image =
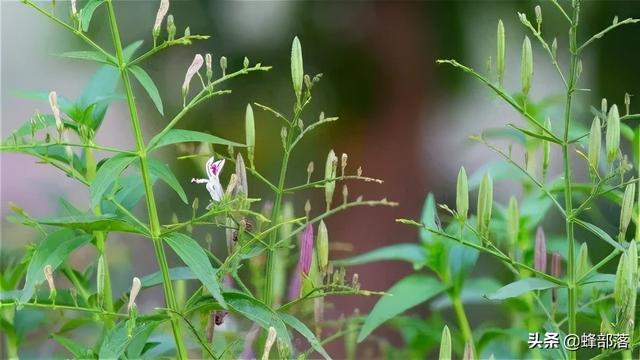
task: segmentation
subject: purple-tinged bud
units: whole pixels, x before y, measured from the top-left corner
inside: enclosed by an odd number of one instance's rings
[[[167,13],[169,9],[169,0],[161,0],[160,5],[158,10],[153,28],[152,33],[154,39],[154,43],[155,43],[155,39],[159,36],[162,22]]]
[[[132,285],[129,296],[129,300],[127,308],[130,312],[135,303],[135,301],[138,294],[141,288],[141,282],[139,278],[138,277],[134,277],[132,281]]]
[[[238,152],[236,159],[236,173],[237,181],[236,190],[236,194],[244,194],[246,197],[248,194],[248,184],[246,172],[246,167],[242,155]]]
[[[305,228],[301,236],[300,241],[300,259],[299,257],[300,267],[301,271],[306,275],[308,275],[310,270],[313,254],[313,242],[314,238],[313,227],[310,223]]]
[[[312,161],[310,162],[309,163],[307,169],[307,183],[311,182],[310,181],[310,179],[314,170],[314,162]]]
[[[45,278],[48,284],[49,288],[52,293],[56,291],[55,283],[54,282],[52,266],[48,264],[46,264],[43,270]]]
[[[551,275],[557,278],[561,277],[561,258],[559,253],[558,252],[554,252],[552,256],[551,269]],[[555,304],[557,301],[557,288],[553,288],[552,291],[552,302]]]
[[[535,238],[534,261],[534,266],[537,271],[542,272],[546,272],[546,262],[547,258],[546,247],[546,239],[545,234],[542,227],[538,227]]]
[[[182,95],[185,99],[189,91],[189,87],[192,77],[198,72],[202,66],[204,61],[202,55],[196,54],[194,58],[185,75],[185,78],[182,87]]]

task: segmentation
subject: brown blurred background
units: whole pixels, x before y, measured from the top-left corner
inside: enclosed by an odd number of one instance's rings
[[[532,20],[534,2],[483,1],[383,2],[219,2],[188,0],[170,3],[180,35],[188,25],[192,34],[208,34],[212,37],[191,47],[174,47],[143,65],[156,82],[165,105],[166,118],[161,117],[140,88],[137,93],[147,140],[181,108],[180,87],[185,71],[195,53],[213,52],[214,56],[226,55],[231,68],[239,68],[245,55],[252,61],[275,66],[272,71],[243,77],[226,84],[234,93],[199,106],[179,127],[207,131],[231,139],[242,140],[245,103],[256,101],[288,113],[294,97],[290,88],[289,49],[294,34],[301,38],[306,74],[325,74],[314,92],[313,104],[304,118],[308,124],[322,110],[329,116],[340,116],[340,122],[324,127],[303,143],[290,168],[290,186],[305,181],[307,161],[314,160],[318,177],[328,150],[348,153],[351,173],[361,164],[365,175],[385,179],[382,185],[349,183],[350,195],[376,199],[386,197],[401,204],[396,208],[356,208],[328,220],[331,241],[353,243],[353,253],[332,252],[335,259],[394,243],[417,241],[417,230],[394,222],[395,218],[418,218],[425,195],[433,190],[439,202],[452,203],[456,172],[463,164],[469,173],[496,156],[465,139],[481,129],[518,121],[517,116],[477,83],[450,68],[434,64],[436,58],[454,58],[484,72],[488,56],[495,57],[495,25],[501,17],[507,29],[507,88],[519,90],[519,54],[524,33],[515,12],[524,10]],[[83,44],[33,10],[17,2],[2,2],[2,138],[30,118],[36,108],[48,113],[47,102],[12,96],[18,90],[56,91],[74,99],[97,66],[51,55],[86,48]],[[67,198],[78,207],[87,207],[87,191],[57,172],[23,155],[2,154],[2,252],[9,253],[38,240],[36,232],[4,221],[12,201],[36,216],[52,215],[59,197]],[[586,109],[604,96],[621,105],[624,92],[639,93],[639,74],[625,75],[640,51],[637,45],[640,27],[632,25],[607,35],[607,41],[596,42],[584,60],[584,84],[593,91],[580,95],[578,101]],[[115,293],[126,290],[132,277],[156,271],[149,243],[112,233],[109,247]],[[145,38],[144,48],[149,46],[157,1],[120,1],[115,3],[124,44]],[[266,113],[255,108],[258,137],[256,165],[270,179],[276,178],[280,160],[279,125]],[[640,3],[615,1],[585,3],[580,38],[584,38],[607,26],[616,13],[622,18],[640,16]],[[125,102],[115,101],[110,108],[97,142],[110,146],[134,147]],[[363,289],[384,290],[411,270],[407,264],[383,263],[351,269],[359,273]],[[187,160],[176,161],[173,149],[162,154],[175,171],[190,198],[206,196],[203,188],[189,185],[187,180],[200,176],[202,170]],[[535,62],[534,98],[557,94],[562,88],[547,60]],[[560,50],[566,45],[565,27],[552,5],[543,2],[543,33],[548,42],[557,35]],[[103,7],[95,13],[89,34],[103,44],[111,44]],[[160,209],[175,209],[179,216],[191,211],[164,187],[158,185]],[[349,313],[356,307],[368,312],[375,298],[356,298],[341,302],[331,314]],[[309,192],[315,213],[324,206],[321,192]],[[149,308],[160,305],[160,292],[145,294]],[[265,197],[264,189],[250,182],[253,197]],[[301,215],[305,195],[295,202],[296,212]],[[535,58],[543,59],[541,48],[534,46]],[[591,119],[587,111],[577,116],[584,121]],[[172,213],[164,212],[161,219],[168,222]],[[61,13],[69,5],[58,2]],[[563,65],[567,58],[563,52],[559,57]],[[73,257],[81,265],[82,253]],[[498,189],[498,199],[506,198]]]

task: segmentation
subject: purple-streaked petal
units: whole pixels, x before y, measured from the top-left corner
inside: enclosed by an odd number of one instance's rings
[[[298,299],[300,295],[302,278],[301,273],[300,266],[298,265],[295,270],[292,276],[289,284],[288,293],[288,300],[291,301]]]
[[[547,259],[546,246],[546,239],[545,234],[542,227],[538,227],[535,238],[534,259],[534,265],[535,269],[541,272],[546,273],[546,263]]]
[[[310,223],[305,228],[301,236],[300,241],[300,256],[299,260],[301,269],[304,274],[308,276],[311,266],[312,259],[313,253],[313,239],[314,241],[313,227]]]

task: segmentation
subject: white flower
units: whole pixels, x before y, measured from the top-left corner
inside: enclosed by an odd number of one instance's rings
[[[129,296],[129,300],[127,308],[129,312],[135,303],[136,298],[141,288],[141,282],[139,278],[138,277],[134,277],[132,281],[132,285]]]
[[[184,84],[183,82],[182,89],[183,97],[185,97],[188,92],[190,83],[193,76],[199,71],[203,64],[204,60],[201,54],[196,54],[194,58],[185,75]]]
[[[158,35],[159,35],[160,31],[161,24],[164,18],[168,11],[169,7],[169,0],[161,0],[160,6],[157,13],[156,18],[153,29],[153,34]]]
[[[193,178],[191,181],[192,183],[205,184],[207,189],[209,192],[211,197],[214,202],[218,202],[222,199],[224,192],[219,177],[224,165],[225,159],[215,161],[214,157],[211,157],[207,162],[205,167],[208,178],[206,179],[197,179]]]
[[[50,105],[51,108],[55,119],[56,127],[56,128],[60,134],[61,133],[63,129],[63,123],[61,119],[61,114],[57,101],[57,95],[55,91],[51,91],[48,97]]]

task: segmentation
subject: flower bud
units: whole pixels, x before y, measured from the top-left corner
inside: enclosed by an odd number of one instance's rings
[[[343,184],[342,190],[343,202],[345,204],[347,203],[348,197],[348,188],[346,184]]]
[[[221,57],[219,61],[220,67],[222,71],[222,75],[224,76],[226,75],[227,63],[227,59],[225,56],[221,56]]]
[[[590,166],[595,173],[598,173],[600,155],[601,145],[601,125],[599,117],[595,116],[593,120],[590,131],[589,138],[589,142],[588,157]]]
[[[61,119],[61,113],[58,104],[57,99],[57,95],[55,91],[51,91],[49,94],[49,102],[54,116],[56,128],[60,137],[61,137],[64,130],[64,125]]]
[[[298,119],[298,120],[297,124],[301,132],[304,130],[304,124],[302,119]]]
[[[97,300],[98,306],[101,307],[103,306],[104,298],[105,276],[105,272],[104,255],[100,255],[98,259],[97,269],[96,274],[96,278]]]
[[[301,97],[303,81],[304,74],[302,53],[300,41],[299,41],[298,37],[295,37],[292,44],[291,57],[291,71],[292,81],[294,92],[299,103]]]
[[[582,243],[580,247],[577,260],[576,275],[579,278],[589,271],[590,267],[590,264],[588,252],[588,247],[586,243]]]
[[[184,31],[184,35],[182,35],[186,38],[190,36],[191,36],[190,29],[190,28],[191,27],[187,26]]]
[[[228,197],[232,195],[236,189],[236,187],[238,184],[238,179],[236,174],[234,173],[232,174],[231,174],[229,182],[225,191],[225,195]]]
[[[531,24],[530,23],[527,18],[526,15],[527,14],[517,12],[519,19],[520,20],[522,24],[527,25]]]
[[[601,110],[603,117],[607,115],[608,106],[606,98],[602,98],[601,103]]]
[[[154,40],[154,45],[157,38],[160,34],[161,24],[164,18],[168,11],[169,7],[169,0],[161,0],[159,8],[157,12],[155,22],[153,28],[152,33]]]
[[[521,75],[522,91],[525,96],[528,94],[531,87],[531,83],[533,74],[533,56],[532,52],[531,43],[528,37],[529,36],[525,36],[522,49],[521,70]]]
[[[51,293],[55,292],[57,290],[56,289],[53,276],[53,270],[51,265],[47,264],[43,269],[44,275],[49,287]]]
[[[546,237],[542,227],[539,226],[537,229],[535,238],[534,259],[534,267],[537,271],[545,273],[546,271],[546,263],[547,259],[546,246]]]
[[[199,71],[203,64],[203,58],[200,54],[196,54],[191,64],[187,70],[184,81],[182,87],[182,96],[184,100],[188,93],[191,80],[194,75]]]
[[[76,4],[76,0],[71,0],[71,17],[74,19],[76,19],[78,15],[77,7]]]
[[[496,58],[497,66],[497,71],[499,84],[502,84],[504,75],[505,51],[505,31],[504,26],[502,20],[499,20],[497,28],[497,54]]]
[[[302,272],[306,275],[308,275],[310,271],[313,254],[313,227],[311,224],[307,224],[300,238],[300,248],[299,267]]]
[[[281,129],[281,130],[280,134],[283,148],[286,149],[287,143],[287,138],[288,132],[286,127],[284,125]]]
[[[311,182],[310,181],[311,176],[314,170],[314,162],[312,161],[310,161],[307,167],[307,183]]]
[[[519,229],[519,209],[517,201],[515,197],[511,195],[508,206],[507,219],[507,230],[508,240],[510,245],[516,244],[518,239]]]
[[[341,157],[341,176],[344,176],[344,171],[347,165],[348,155],[345,153],[343,153]]]
[[[448,326],[445,325],[442,332],[440,348],[439,355],[439,360],[451,360],[451,335]]]
[[[255,140],[255,131],[254,114],[251,105],[247,104],[245,115],[245,134],[249,163],[252,168],[254,167],[254,162]]]
[[[167,18],[167,27],[168,39],[169,41],[173,41],[175,37],[176,32],[176,28],[173,15],[169,14]]]
[[[488,236],[490,220],[491,220],[492,203],[493,199],[493,187],[492,180],[488,172],[483,178],[480,186],[478,195],[477,214],[478,227],[480,232],[481,236]]]
[[[213,74],[212,65],[212,56],[209,52],[205,55],[206,73],[208,84],[211,82]]]
[[[248,58],[246,57],[244,57],[243,61],[243,65],[244,69],[247,69],[248,68],[250,63]]]
[[[141,288],[141,282],[139,278],[138,277],[134,277],[132,281],[132,285],[129,296],[129,300],[127,308],[130,312],[135,303],[135,301],[138,294]]]
[[[534,9],[536,18],[536,22],[538,26],[538,31],[540,31],[540,26],[542,22],[542,11],[540,6],[538,5],[536,5]]]
[[[626,111],[626,115],[629,115],[630,111],[630,94],[626,93],[625,92],[624,102]]]
[[[333,195],[335,188],[335,181],[333,180],[329,181],[330,179],[334,179],[336,177],[337,159],[334,151],[331,149],[327,157],[325,169],[325,180],[327,181],[324,186],[325,188],[325,199],[328,210],[331,204]]]
[[[613,162],[618,154],[619,147],[620,143],[620,118],[617,106],[614,104],[610,109],[608,114],[607,121],[606,136],[605,140],[606,144],[607,160],[609,163]]]
[[[551,51],[553,59],[556,60],[557,58],[557,46],[558,48],[557,42],[557,38],[554,37],[554,38],[551,45]]]
[[[307,218],[309,218],[309,216],[311,209],[311,205],[309,200],[307,200],[304,207],[304,210]]]
[[[558,252],[554,252],[552,256],[551,271],[551,275],[557,278],[561,277],[561,258],[559,253]],[[553,288],[552,291],[552,302],[555,304],[557,301],[557,288]]]
[[[238,152],[236,159],[236,170],[235,174],[237,178],[236,194],[244,194],[246,197],[248,194],[248,184],[245,164],[242,155]]]
[[[614,288],[614,298],[617,308],[620,308],[624,303],[626,297],[624,287],[626,283],[626,279],[627,273],[626,271],[627,267],[626,263],[627,261],[627,257],[626,253],[623,253],[620,258],[615,277]]]
[[[473,344],[471,341],[466,341],[465,344],[464,351],[462,359],[465,360],[475,360]]]
[[[357,170],[357,173],[356,173],[358,177],[361,177],[362,175],[362,168],[360,165]]]
[[[583,67],[582,62],[580,59],[577,64],[576,73],[576,78],[577,80],[580,76],[583,70]]]
[[[456,208],[459,220],[463,222],[466,221],[468,214],[469,201],[468,198],[468,184],[466,172],[464,168],[465,167],[461,167],[458,174],[457,181],[456,204]]]
[[[320,269],[322,273],[326,273],[327,268],[328,264],[329,254],[328,231],[324,221],[321,221],[318,227],[317,244],[318,258],[318,262]]]
[[[261,360],[268,360],[271,349],[277,338],[277,333],[275,328],[274,327],[270,326],[268,330],[268,333],[267,338],[265,342],[263,354]]]
[[[633,211],[635,194],[635,183],[631,183],[626,186],[621,205],[620,221],[619,230],[620,230],[619,237],[619,241],[623,241],[625,237],[628,226],[630,222]]]

